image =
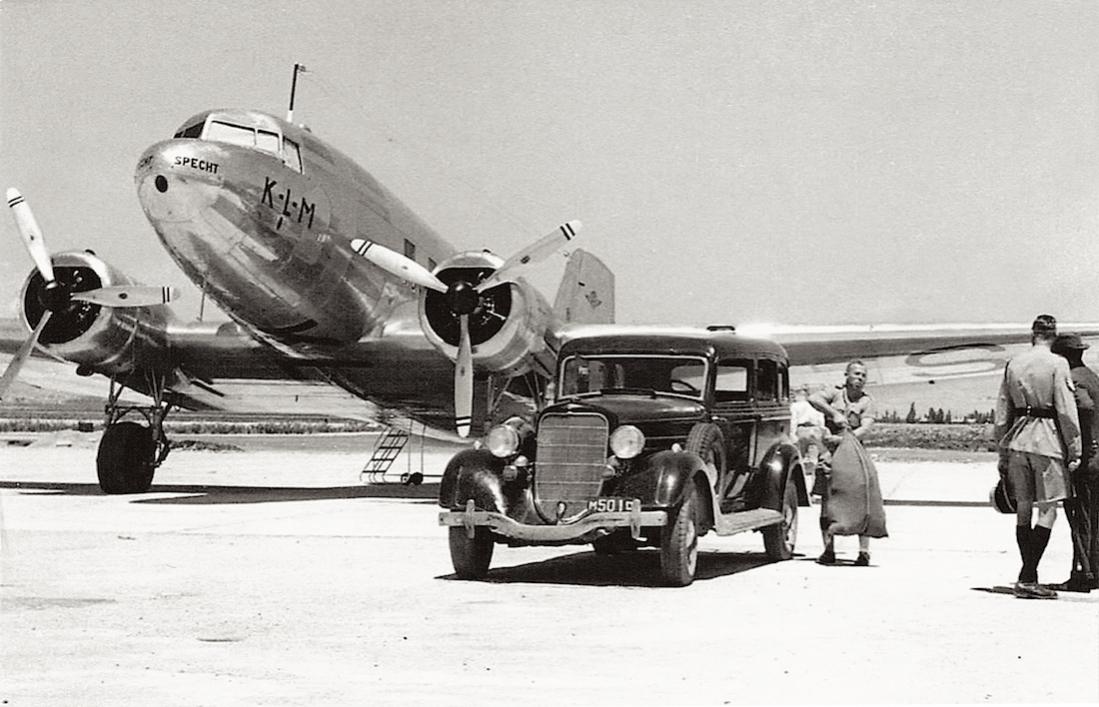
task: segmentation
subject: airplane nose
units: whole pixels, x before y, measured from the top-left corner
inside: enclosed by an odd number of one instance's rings
[[[209,151],[208,146],[193,140],[170,140],[153,145],[145,151],[139,160],[135,172],[135,182],[142,207],[150,219],[160,223],[179,223],[193,220],[201,207],[205,206],[211,195],[211,188],[216,187],[220,180],[218,162],[205,153]]]

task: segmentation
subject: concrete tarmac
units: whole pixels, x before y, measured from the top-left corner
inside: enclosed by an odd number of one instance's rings
[[[598,557],[584,547],[498,549],[486,582],[456,581],[432,497],[403,498],[357,483],[365,456],[314,436],[315,449],[280,445],[243,453],[173,452],[148,494],[105,497],[95,484],[93,439],[44,437],[36,447],[0,446],[0,698],[7,705],[245,705],[436,704],[613,705],[1099,702],[1099,594],[1063,594],[1057,601],[1020,600],[1002,592],[1019,570],[1011,516],[997,515],[985,502],[996,473],[990,463],[879,462],[891,537],[872,543],[872,567],[818,566],[817,508],[802,509],[798,557],[788,562],[767,563],[759,534],[704,538],[696,584],[682,589],[658,587],[655,551]],[[1040,569],[1044,582],[1065,579],[1071,556],[1066,522],[1061,515]],[[854,559],[856,539],[839,538],[840,559]],[[429,451],[426,466],[437,469],[447,454]]]

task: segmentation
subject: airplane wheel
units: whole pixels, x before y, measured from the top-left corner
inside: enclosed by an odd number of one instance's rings
[[[672,586],[687,586],[693,582],[697,563],[698,528],[695,508],[699,504],[697,486],[692,482],[678,508],[673,510],[667,524],[663,530],[661,538],[660,564],[662,577],[666,583]]]
[[[97,455],[97,473],[101,489],[108,494],[140,493],[149,490],[154,474],[154,458],[156,446],[152,434],[152,429],[133,422],[128,421],[113,424],[107,427],[102,436]]]
[[[466,529],[460,526],[451,526],[449,530],[449,545],[452,562],[456,575],[462,579],[481,579],[486,576],[494,550],[494,542],[490,530],[486,527],[476,527],[474,538],[469,538]]]
[[[787,560],[793,556],[796,541],[798,526],[798,501],[796,484],[792,476],[788,476],[783,496],[782,510],[783,522],[762,528],[766,556],[773,561]]]

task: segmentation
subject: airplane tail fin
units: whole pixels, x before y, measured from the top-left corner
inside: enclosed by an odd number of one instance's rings
[[[569,258],[555,298],[554,311],[561,322],[583,324],[606,324],[613,323],[615,306],[614,275],[599,258],[581,249],[576,249]]]

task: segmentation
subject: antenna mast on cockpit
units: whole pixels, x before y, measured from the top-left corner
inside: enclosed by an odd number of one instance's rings
[[[292,80],[288,111],[286,121],[292,123],[293,121],[293,116],[297,79],[299,73],[305,73],[307,70],[305,66],[296,62],[293,69]]]

